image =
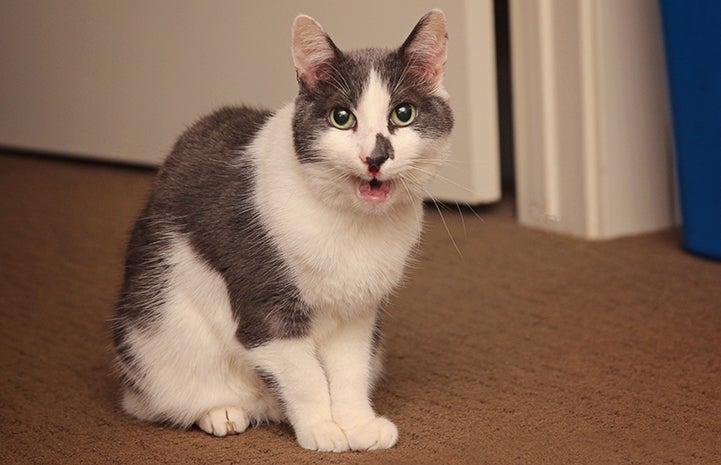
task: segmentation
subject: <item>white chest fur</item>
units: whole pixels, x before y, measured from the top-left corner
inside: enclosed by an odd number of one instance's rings
[[[288,264],[297,282],[304,300],[315,308],[341,312],[355,312],[376,306],[400,282],[408,255],[419,237],[422,210],[419,205],[407,205],[398,208],[388,215],[373,215],[361,214],[349,208],[347,211],[325,205],[306,187],[308,182],[294,153],[291,130],[292,105],[281,110],[261,132],[251,150],[256,166],[256,201],[261,217]]]

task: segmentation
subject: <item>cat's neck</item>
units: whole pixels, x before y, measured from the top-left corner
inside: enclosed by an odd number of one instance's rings
[[[378,303],[400,282],[408,254],[419,240],[422,220],[422,204],[407,202],[396,206],[391,214],[371,215],[348,209],[342,210],[318,200],[309,188],[295,156],[291,133],[293,106],[288,106],[280,110],[261,131],[251,150],[255,165],[255,200],[261,219],[298,280],[306,301],[319,307],[350,308],[357,302]]]

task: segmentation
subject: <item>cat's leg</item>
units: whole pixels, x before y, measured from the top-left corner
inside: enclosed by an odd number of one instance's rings
[[[351,449],[362,450],[383,449],[393,447],[398,439],[398,431],[395,425],[385,418],[376,415],[371,405],[370,398],[372,384],[377,374],[378,367],[373,352],[373,334],[375,330],[375,310],[363,314],[341,324],[319,343],[318,350],[328,378],[333,418],[345,433]]]
[[[123,408],[138,419],[161,422],[186,428],[194,423],[207,433],[219,436],[245,431],[250,422],[277,421],[282,417],[280,406],[256,372],[253,363],[248,360],[248,351],[236,340],[234,320],[225,282],[221,275],[206,265],[184,239],[176,238],[164,253],[163,259],[169,264],[164,280],[154,288],[156,299],[148,301],[141,287],[132,294],[142,297],[125,304],[145,305],[144,312],[153,317],[137,322],[126,320],[123,326],[116,330],[116,344],[119,348],[118,367],[127,381],[123,396]]]
[[[248,427],[250,422],[265,418],[273,419],[280,416],[273,413],[273,405],[265,399],[272,398],[264,383],[244,358],[244,349],[240,347],[230,348],[220,343],[202,324],[187,328],[182,321],[173,321],[169,316],[159,321],[150,335],[131,330],[130,335],[135,341],[133,349],[135,364],[140,371],[135,376],[135,385],[125,387],[123,395],[123,406],[126,411],[139,419],[162,422],[186,428],[195,423],[207,433],[219,436],[241,433]],[[180,307],[175,305],[176,313]]]
[[[275,340],[249,351],[257,370],[262,373],[276,390],[283,404],[287,418],[293,427],[299,444],[305,449],[340,452],[350,449],[344,431],[333,421],[328,385],[324,372],[316,356],[314,342],[310,337]]]

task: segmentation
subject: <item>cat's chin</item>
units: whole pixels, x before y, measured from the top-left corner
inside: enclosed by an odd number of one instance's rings
[[[394,182],[390,180],[381,181],[375,178],[368,180],[358,178],[355,183],[357,197],[365,203],[372,205],[381,205],[387,202],[392,195]]]

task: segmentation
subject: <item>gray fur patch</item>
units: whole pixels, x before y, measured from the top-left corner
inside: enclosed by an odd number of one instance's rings
[[[389,139],[382,135],[379,132],[376,136],[376,143],[371,155],[372,158],[379,157],[383,157],[386,159],[391,159],[391,160],[395,158],[394,151],[392,144]]]
[[[164,298],[168,266],[163,257],[170,246],[168,233],[179,232],[188,238],[193,248],[208,265],[222,276],[226,284],[235,320],[239,322],[236,333],[240,342],[249,349],[276,338],[298,337],[306,334],[309,328],[310,310],[303,302],[278,252],[253,207],[254,167],[245,154],[245,149],[270,116],[270,112],[246,108],[224,108],[202,119],[183,134],[158,174],[152,194],[131,235],[126,256],[125,281],[120,295],[113,331],[119,362],[131,370],[137,368],[125,339],[130,328],[152,331]]]

